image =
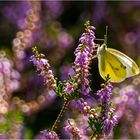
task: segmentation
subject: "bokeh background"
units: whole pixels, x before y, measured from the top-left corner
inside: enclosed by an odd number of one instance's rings
[[[7,138],[24,139],[28,138],[32,139],[36,138],[40,131],[51,127],[59,112],[63,102],[63,100],[56,96],[53,91],[48,91],[44,85],[42,77],[37,74],[35,68],[31,62],[29,61],[32,54],[32,47],[37,46],[40,52],[44,53],[49,62],[56,77],[61,81],[69,79],[67,73],[73,74],[71,67],[75,57],[73,53],[78,44],[78,40],[80,36],[84,31],[84,23],[89,19],[91,23],[96,28],[95,33],[96,38],[104,38],[105,30],[106,26],[108,26],[108,33],[107,42],[108,47],[114,48],[126,54],[136,61],[136,63],[140,66],[140,1],[59,1],[0,1],[0,135],[1,139]],[[114,89],[113,93],[112,102],[115,106],[118,117],[118,123],[114,130],[112,133],[112,138],[117,139],[140,139],[140,87],[139,89],[140,81],[140,77],[136,75],[136,77],[128,79],[121,83],[114,85]],[[103,81],[98,72],[98,63],[96,58],[91,65],[91,85],[94,93],[100,88],[100,85]],[[58,130],[60,138],[65,138],[63,131]]]

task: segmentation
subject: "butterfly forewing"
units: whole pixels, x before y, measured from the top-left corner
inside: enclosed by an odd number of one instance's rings
[[[105,60],[106,59],[107,72],[110,76],[112,82],[119,82],[124,80],[126,76],[126,67],[122,64],[120,60],[118,59],[113,55],[107,51],[106,52],[105,58],[106,56]]]
[[[113,55],[120,60],[122,64],[126,67],[126,74],[127,72],[126,77],[129,77],[139,74],[139,69],[136,63],[130,58],[126,55],[119,51],[111,48],[107,48],[107,51]]]
[[[112,54],[107,51],[107,50],[106,48],[104,55],[100,55],[100,52],[98,56],[99,66],[99,70],[100,74],[104,80],[106,75],[107,77],[108,73],[111,79],[109,80],[112,82],[119,82],[124,80],[126,76],[126,71],[125,67],[117,57],[116,57]]]

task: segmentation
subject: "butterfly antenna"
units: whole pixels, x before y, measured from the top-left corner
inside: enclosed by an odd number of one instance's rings
[[[108,26],[106,26],[106,32],[104,36],[104,39],[101,39],[95,38],[95,41],[103,41],[107,46],[107,38]]]
[[[107,38],[108,26],[106,26],[106,32],[104,36],[104,42],[107,46]]]

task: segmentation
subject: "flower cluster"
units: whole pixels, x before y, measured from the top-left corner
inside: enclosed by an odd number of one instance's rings
[[[117,123],[117,116],[115,115],[113,116],[112,114],[111,116],[105,119],[103,123],[104,124],[103,133],[104,134],[107,136],[108,136],[113,128]]]
[[[75,139],[81,139],[82,137],[81,131],[77,128],[75,122],[74,124],[74,120],[72,120],[70,121],[69,119],[67,124],[64,128],[66,132],[70,135],[70,138]]]
[[[74,89],[72,85],[68,83],[65,88],[64,91],[64,92],[69,94],[74,92]]]
[[[108,85],[103,85],[104,87],[100,90],[98,90],[97,95],[98,95],[100,104],[103,106],[103,111],[102,109],[103,112],[102,113],[103,117],[106,117],[104,118],[108,117],[109,110],[110,108],[109,109],[110,105],[110,96],[112,91],[113,85],[112,87],[111,83],[106,84]]]
[[[34,51],[35,55],[31,56],[30,62],[31,60],[36,67],[38,72],[39,71],[40,71],[40,75],[44,78],[44,84],[47,85],[48,89],[55,89],[56,85],[56,81],[53,74],[52,70],[50,68],[50,64],[49,66],[48,60],[43,58],[44,56],[43,54],[39,54],[36,47],[33,49],[33,53]]]
[[[91,90],[89,86],[89,82],[88,78],[89,74],[89,68],[90,62],[92,58],[93,54],[93,50],[95,46],[94,43],[95,36],[94,35],[93,29],[96,29],[92,26],[89,26],[89,25],[88,21],[85,25],[86,27],[86,32],[82,34],[82,35],[79,40],[80,42],[80,43],[76,49],[74,53],[76,57],[74,63],[75,65],[75,69],[76,77],[80,80],[77,82],[81,83],[81,92],[84,96],[85,95],[89,94],[90,90]]]
[[[70,107],[73,108],[74,108],[79,111],[86,116],[93,117],[91,118],[95,117],[95,119],[98,115],[95,109],[89,106],[87,102],[82,98],[81,98],[77,100],[72,100],[70,104]]]
[[[59,138],[57,134],[55,133],[57,132],[44,130],[40,132],[40,133],[36,138],[36,140],[40,139],[41,140],[49,140],[47,139],[55,140],[59,140]]]
[[[114,110],[115,109],[111,108],[111,104],[110,101],[113,85],[112,87],[111,83],[107,83],[106,85],[103,85],[103,88],[97,92],[97,96],[98,95],[101,106],[101,110],[100,117],[101,121],[103,121],[103,134],[107,135],[110,134],[111,131],[114,126],[116,125],[117,121],[117,117],[118,116],[114,115]]]
[[[78,111],[83,112],[81,113],[85,113],[85,111],[84,111],[82,102],[84,102],[84,99],[80,98],[81,99],[73,100],[70,102],[70,108],[72,108],[73,110],[73,108]]]

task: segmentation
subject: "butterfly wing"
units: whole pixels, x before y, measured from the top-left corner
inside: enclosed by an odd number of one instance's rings
[[[118,58],[119,57],[117,57],[113,54],[111,54],[108,50],[108,48],[107,48],[104,50],[105,51],[100,53],[100,51],[98,51],[98,62],[99,72],[102,78],[105,79],[105,78],[109,73],[110,79],[111,77],[110,81],[113,82],[119,82],[123,81],[126,77],[126,68]]]
[[[111,48],[107,48],[107,51],[113,55],[120,60],[122,64],[126,67],[126,77],[129,77],[139,74],[139,69],[136,63],[130,58],[126,55],[119,51]]]

